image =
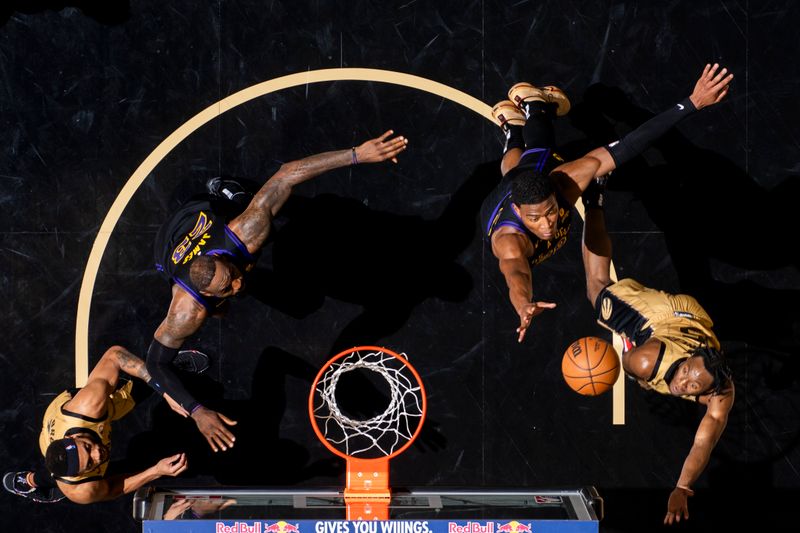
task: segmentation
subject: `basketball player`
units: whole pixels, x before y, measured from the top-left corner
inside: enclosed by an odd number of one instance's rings
[[[501,162],[502,181],[484,204],[482,215],[487,222],[486,234],[508,287],[510,301],[519,317],[518,341],[522,342],[533,318],[557,304],[535,299],[532,280],[532,267],[549,258],[565,244],[572,220],[572,207],[580,196],[585,206],[602,204],[602,194],[607,174],[622,164],[638,155],[679,121],[696,111],[719,102],[726,95],[733,75],[716,65],[706,65],[690,96],[637,128],[621,140],[596,149],[576,160],[565,162],[554,151],[553,119],[568,112],[570,104],[565,94],[557,87],[538,88],[526,83],[515,84],[509,91],[509,100],[500,101],[493,109],[493,116],[499,121],[506,136],[504,152]]]
[[[693,495],[692,486],[707,465],[712,451],[724,431],[729,413],[734,403],[734,386],[730,371],[720,350],[720,343],[712,330],[713,322],[706,312],[693,297],[681,294],[675,295],[645,287],[633,279],[625,279],[613,284],[610,277],[611,241],[607,232],[602,207],[587,208],[582,247],[588,297],[598,315],[598,324],[622,336],[628,349],[622,356],[623,370],[641,385],[660,394],[680,397],[704,405],[706,410],[695,435],[694,441],[670,496],[664,523],[669,524],[689,518],[687,498]]]
[[[143,361],[121,346],[113,346],[107,350],[89,375],[86,385],[81,389],[64,391],[51,402],[45,413],[39,443],[47,469],[34,472],[9,472],[3,477],[4,486],[8,491],[39,502],[50,503],[66,498],[76,503],[85,504],[108,500],[130,493],[149,482],[164,476],[176,476],[185,471],[188,465],[185,454],[181,453],[163,459],[141,473],[106,476],[110,452],[112,423],[129,413],[136,404],[132,394],[134,382],[130,381],[119,387],[120,371],[149,383],[150,377]]]
[[[288,199],[294,186],[311,179],[329,170],[361,163],[375,163],[387,160],[397,161],[396,157],[406,148],[408,140],[401,136],[390,138],[395,133],[391,129],[379,137],[349,149],[323,153],[283,164],[278,171],[267,180],[241,214],[229,220],[209,202],[191,202],[183,207],[162,227],[156,240],[156,265],[172,283],[172,299],[166,316],[156,331],[147,355],[147,368],[160,392],[169,394],[182,407],[184,416],[191,416],[214,452],[232,447],[235,439],[228,426],[237,423],[224,415],[203,406],[189,393],[174,372],[171,364],[183,342],[198,330],[209,316],[219,314],[226,299],[240,292],[244,287],[244,276],[255,264],[258,252],[267,238],[273,218]]]

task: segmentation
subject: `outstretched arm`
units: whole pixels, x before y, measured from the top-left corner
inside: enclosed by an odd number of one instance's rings
[[[499,267],[505,278],[509,291],[509,298],[519,316],[520,324],[517,329],[518,337],[518,342],[522,342],[533,318],[541,313],[546,309],[554,308],[557,304],[549,302],[540,302],[532,301],[533,296],[531,267],[527,259],[526,248],[530,246],[529,241],[521,234],[514,232],[500,233],[493,237],[492,242],[493,252],[499,261]]]
[[[150,482],[163,476],[175,477],[187,469],[188,465],[187,458],[183,452],[163,459],[153,466],[139,473],[130,475],[121,475],[76,485],[72,485],[58,481],[58,486],[67,498],[76,503],[86,504],[110,500],[132,492]]]
[[[198,404],[194,398],[186,389],[174,371],[172,363],[184,341],[196,332],[203,324],[208,314],[204,307],[197,303],[185,290],[176,285],[173,288],[173,295],[167,315],[155,332],[154,339],[149,348],[146,363],[147,369],[152,377],[150,384],[158,393],[167,394],[177,402],[186,411],[190,413]]]
[[[69,410],[85,416],[96,418],[101,417],[106,412],[108,397],[115,389],[121,372],[141,379],[146,382],[150,382],[150,375],[145,367],[144,362],[122,346],[112,346],[104,354],[89,375],[85,386],[79,390],[71,400],[65,405]]]
[[[173,297],[167,316],[156,331],[148,352],[147,369],[152,377],[150,384],[158,392],[165,396],[171,408],[180,414],[191,417],[214,451],[226,450],[234,445],[235,437],[227,426],[236,425],[235,421],[218,412],[201,405],[185,387],[171,364],[183,342],[200,328],[208,315],[207,311],[180,287],[174,286]]]
[[[694,494],[691,487],[706,467],[713,449],[724,431],[727,421],[728,414],[733,405],[734,395],[733,384],[730,390],[718,395],[711,396],[708,401],[706,413],[700,423],[691,449],[683,465],[678,482],[668,498],[668,510],[664,520],[664,524],[672,524],[689,518],[688,507],[688,497]]]
[[[554,172],[560,171],[574,184],[570,185],[562,183],[563,188],[580,191],[584,191],[592,179],[607,174],[629,160],[640,154],[681,120],[697,111],[720,102],[728,92],[733,76],[726,68],[722,68],[717,64],[707,64],[697,82],[691,95],[638,127],[622,139],[614,142],[606,147],[600,147],[588,153],[584,157],[557,167]],[[590,158],[599,162],[593,172],[589,172],[590,165],[581,164],[581,159]],[[579,198],[573,193],[566,196],[572,203]]]
[[[395,133],[391,129],[379,137],[365,142],[359,146],[349,149],[322,153],[284,164],[259,190],[245,211],[227,225],[236,234],[247,247],[249,252],[254,253],[262,246],[268,235],[272,219],[288,199],[294,186],[330,170],[360,163],[376,163],[390,159],[396,162],[396,156],[406,148],[408,140],[401,136],[388,139]]]

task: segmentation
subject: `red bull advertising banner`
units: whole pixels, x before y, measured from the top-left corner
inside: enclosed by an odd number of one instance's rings
[[[399,520],[373,521],[320,520],[203,520],[142,521],[142,533],[599,533],[599,521],[557,520]]]

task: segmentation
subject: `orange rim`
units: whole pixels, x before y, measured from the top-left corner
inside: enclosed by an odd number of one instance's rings
[[[312,384],[308,400],[308,409],[312,427],[319,440],[333,453],[342,458],[350,460],[355,459],[359,462],[386,461],[397,456],[406,450],[417,438],[424,424],[427,411],[427,401],[425,389],[421,379],[417,371],[406,358],[387,348],[375,346],[358,346],[353,348],[342,351],[325,363],[316,376]],[[383,457],[371,458],[361,458],[349,455],[334,447],[327,439],[318,426],[314,412],[314,396],[320,379],[335,361],[359,351],[380,352],[388,354],[401,361],[410,371],[418,383],[421,396],[421,415],[415,432],[405,444],[390,454]]]

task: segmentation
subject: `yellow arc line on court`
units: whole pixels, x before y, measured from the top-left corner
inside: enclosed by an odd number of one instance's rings
[[[371,81],[399,85],[431,93],[459,104],[495,123],[489,105],[463,92],[438,82],[417,76],[393,71],[363,68],[336,68],[310,71],[288,75],[263,82],[241,90],[211,105],[183,124],[158,145],[133,173],[119,193],[102,223],[89,255],[80,290],[76,320],[75,349],[76,387],[83,387],[88,377],[88,328],[92,296],[100,264],[111,235],[125,208],[138,188],[169,152],[199,128],[227,111],[256,98],[276,91],[312,83],[339,81]],[[621,411],[622,420],[617,419],[618,390],[623,383],[621,375],[614,387],[614,424],[624,423],[624,402]],[[579,201],[578,207],[582,217],[583,211]],[[612,279],[616,279],[612,265]]]

